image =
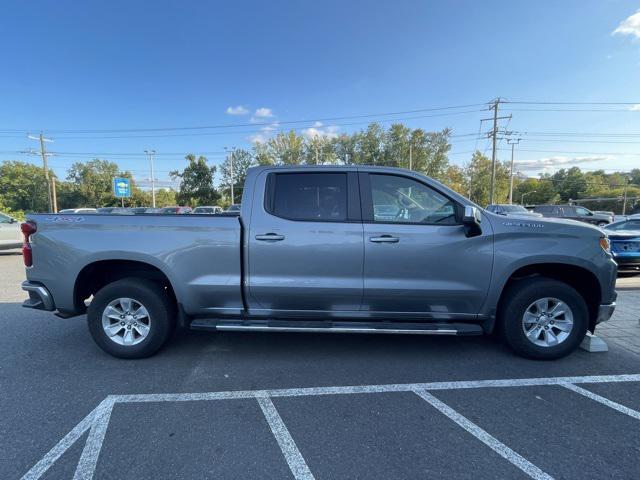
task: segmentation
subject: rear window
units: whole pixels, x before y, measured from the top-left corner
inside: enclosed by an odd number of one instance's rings
[[[347,173],[285,173],[283,174],[275,174],[272,197],[267,207],[270,213],[286,219],[309,221],[347,221]]]

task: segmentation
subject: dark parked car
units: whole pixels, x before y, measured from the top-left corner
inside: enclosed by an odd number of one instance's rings
[[[552,217],[566,219],[576,220],[600,226],[604,226],[612,223],[613,219],[612,215],[595,213],[582,206],[568,205],[538,205],[534,207],[534,212],[542,214],[545,217]]]
[[[97,209],[97,213],[100,214],[131,214],[131,213],[130,209],[121,207],[103,207]]]
[[[640,272],[640,215],[631,216],[624,220],[613,223],[605,227],[611,244],[611,249],[614,259],[618,264],[618,271],[633,271]]]
[[[524,206],[520,205],[506,204],[494,204],[486,206],[486,210],[493,213],[504,215],[524,216],[533,217],[542,217],[543,215],[539,213],[534,212],[527,210]]]
[[[241,210],[241,204],[232,204],[224,211],[229,212],[240,212]]]
[[[165,214],[188,214],[192,212],[192,209],[189,207],[180,207],[177,206],[173,207],[166,207],[161,209],[160,213]]]

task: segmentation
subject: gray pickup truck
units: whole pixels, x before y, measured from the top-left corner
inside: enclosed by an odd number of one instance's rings
[[[63,318],[87,313],[88,326],[95,341],[105,351],[118,357],[133,358],[152,355],[167,341],[176,325],[199,329],[278,332],[346,332],[445,335],[474,335],[499,331],[516,353],[533,358],[550,359],[565,355],[577,348],[587,331],[611,317],[615,306],[616,263],[612,259],[606,235],[598,228],[575,222],[491,214],[438,182],[414,172],[390,167],[258,167],[248,170],[240,212],[211,215],[32,215],[22,224],[27,281],[22,286],[30,295],[23,306],[55,312]]]

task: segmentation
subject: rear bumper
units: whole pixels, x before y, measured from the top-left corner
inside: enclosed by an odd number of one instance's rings
[[[614,312],[616,307],[616,303],[612,302],[611,304],[604,304],[599,306],[598,313],[596,319],[596,324],[598,324],[609,320]]]
[[[24,281],[21,286],[24,291],[28,292],[29,298],[23,302],[23,307],[49,311],[55,310],[55,306],[53,298],[48,290],[41,284],[28,281]]]

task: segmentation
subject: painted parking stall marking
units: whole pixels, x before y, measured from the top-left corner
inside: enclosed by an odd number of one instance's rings
[[[69,449],[89,430],[88,436],[75,472],[74,480],[92,479],[94,475],[114,405],[123,403],[215,401],[220,400],[256,399],[264,415],[294,478],[307,480],[315,478],[270,398],[297,397],[331,395],[374,394],[378,393],[411,392],[416,394],[437,410],[532,478],[537,479],[549,479],[554,478],[541,469],[446,404],[431,395],[429,391],[489,388],[542,386],[558,385],[640,421],[639,412],[576,385],[579,384],[599,384],[629,382],[640,382],[640,374],[486,380],[379,385],[322,387],[265,390],[160,394],[111,395],[104,400],[77,425],[22,477],[23,480],[37,480]]]

